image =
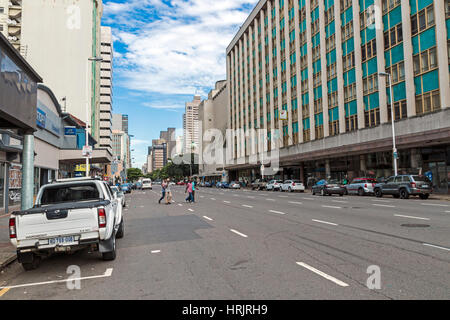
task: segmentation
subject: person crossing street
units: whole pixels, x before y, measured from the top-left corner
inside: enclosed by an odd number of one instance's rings
[[[166,193],[166,189],[168,185],[165,179],[164,179],[162,183],[161,184],[162,191],[162,195],[158,202],[160,205],[161,201],[162,200],[165,198]]]

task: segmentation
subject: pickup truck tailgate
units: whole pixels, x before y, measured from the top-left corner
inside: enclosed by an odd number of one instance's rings
[[[98,231],[98,219],[97,208],[78,208],[74,209],[63,209],[51,210],[21,215],[16,216],[17,232],[17,240],[39,239],[62,236],[65,235],[74,235]]]

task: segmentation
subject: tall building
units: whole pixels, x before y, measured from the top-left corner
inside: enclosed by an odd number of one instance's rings
[[[199,128],[198,109],[201,102],[201,96],[195,95],[192,102],[187,102],[185,106],[185,112],[183,116],[184,144],[184,153],[197,153],[199,148],[200,139],[199,138]]]
[[[378,75],[387,71],[392,77],[392,93],[400,172],[425,173],[431,176],[438,192],[447,192],[450,169],[450,106],[449,67],[450,9],[447,1],[417,0],[388,1],[376,0],[306,1],[260,0],[226,50],[230,113],[228,127],[234,129],[265,128],[268,132],[265,149],[278,149],[282,176],[302,179],[367,175],[378,177],[391,175],[393,163],[390,92],[387,77]],[[259,175],[259,165],[249,165],[248,157],[255,153],[254,142],[242,133],[231,142],[234,158],[244,160],[245,165],[229,165],[231,178]],[[279,116],[287,111],[287,121]]]
[[[112,142],[113,158],[114,158],[112,166],[114,168],[113,172],[115,172],[114,177],[119,177],[123,180],[126,176],[126,170],[131,167],[131,162],[129,158],[128,150],[129,146],[129,139],[128,135],[124,132],[119,130],[112,130]]]
[[[112,147],[112,92],[113,88],[112,84],[113,70],[113,56],[112,37],[111,28],[102,26],[101,29],[101,53],[103,61],[101,62],[100,77],[100,120],[99,147],[111,149]]]
[[[50,87],[59,101],[65,100],[66,111],[83,120],[87,120],[91,126],[92,135],[99,143],[100,129],[100,63],[87,59],[101,56],[101,30],[100,26],[102,14],[102,0],[87,1],[69,0],[22,0],[20,46],[26,48],[26,59],[42,76],[45,80],[46,85]],[[21,1],[13,1],[10,3],[18,3]],[[89,105],[89,115],[86,113]]]
[[[165,141],[167,144],[167,158],[172,158],[176,153],[176,128],[169,128],[165,131],[161,131],[160,134],[160,139]]]
[[[123,130],[122,119],[122,114],[112,114],[112,130],[116,130],[125,131]]]
[[[22,0],[0,0],[0,32],[6,37],[16,50],[18,50],[26,59],[26,47],[21,45],[22,16]]]
[[[199,176],[204,177],[209,180],[221,180],[224,170],[225,160],[223,150],[226,142],[225,138],[229,115],[227,81],[225,80],[216,82],[214,89],[209,92],[208,99],[202,101],[199,107],[199,120],[202,125],[201,139],[203,155],[208,154],[215,158],[214,163],[210,163],[203,158],[203,159],[199,165]],[[216,137],[212,138],[212,141],[204,141],[205,133],[211,130],[219,130],[223,139],[221,144],[216,143]],[[215,153],[220,151],[215,149],[216,147],[221,148],[223,153]]]
[[[149,147],[148,162],[148,169],[147,169],[150,173],[156,170],[161,169],[167,164],[167,144],[165,141],[155,140],[151,147]]]
[[[128,129],[128,115],[123,114],[122,117],[122,129],[125,133],[129,134]]]

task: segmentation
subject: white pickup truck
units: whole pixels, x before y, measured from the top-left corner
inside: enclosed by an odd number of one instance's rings
[[[18,260],[23,266],[25,270],[31,270],[37,268],[42,257],[47,256],[55,252],[69,252],[89,247],[91,251],[100,251],[104,260],[114,260],[116,256],[116,238],[122,238],[124,234],[124,224],[122,216],[122,207],[119,200],[108,184],[100,180],[85,178],[59,180],[55,183],[45,185],[39,190],[34,207],[30,209],[12,213],[9,223],[10,241],[17,249]]]

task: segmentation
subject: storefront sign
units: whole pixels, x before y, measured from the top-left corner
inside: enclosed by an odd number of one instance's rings
[[[37,114],[36,123],[38,127],[45,129],[46,123],[46,113],[42,110],[38,108],[37,110]]]
[[[86,164],[79,164],[81,165],[76,165],[75,170],[73,171],[78,172],[86,172]]]
[[[67,136],[76,136],[76,127],[68,126],[66,127],[64,127],[64,135]]]

